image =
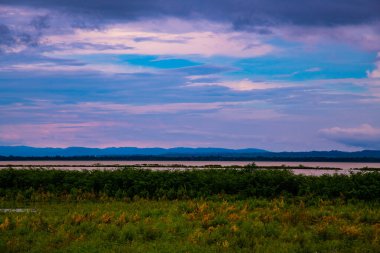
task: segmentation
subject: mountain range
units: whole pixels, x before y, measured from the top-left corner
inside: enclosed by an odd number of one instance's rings
[[[88,160],[110,160],[114,159],[137,160],[245,160],[300,161],[328,161],[373,162],[380,162],[380,150],[367,150],[352,152],[336,151],[338,150],[328,151],[290,152],[271,152],[266,150],[253,148],[241,149],[209,148],[189,148],[185,147],[167,148],[148,148],[126,147],[94,148],[79,147],[57,148],[40,148],[25,146],[0,146],[0,160],[6,160],[45,159],[49,160],[53,159]]]
[[[191,148],[181,147],[164,149],[166,148],[148,148],[126,147],[95,148],[78,147],[58,148],[40,148],[24,146],[0,146],[0,156],[40,157],[47,156],[60,156],[64,157],[75,156],[129,156],[133,155],[148,156],[186,155],[198,155],[202,156],[215,155],[239,155],[243,154],[245,155],[269,152],[265,150],[252,148],[246,149],[237,149],[211,148]]]

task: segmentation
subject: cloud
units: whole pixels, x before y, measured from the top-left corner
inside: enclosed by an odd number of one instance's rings
[[[50,22],[49,24],[50,18],[50,16],[48,15],[44,15],[40,16],[36,16],[31,20],[31,24],[35,29],[40,31],[41,30],[45,29],[50,28]]]
[[[115,74],[147,73],[150,72],[154,73],[152,69],[146,68],[126,65],[108,64],[64,64],[56,62],[38,62],[29,64],[28,63],[22,64],[18,64],[2,66],[0,64],[0,72],[12,72],[10,73],[19,72],[25,72],[36,73],[40,75],[48,75],[52,73],[63,73],[61,72],[71,73],[69,72],[83,74],[92,73]]]
[[[0,106],[0,111],[5,115],[16,115],[19,113],[34,113],[38,112],[40,113],[45,110],[53,110],[55,115],[61,112],[69,112],[73,115],[83,112],[88,115],[111,114],[133,115],[156,114],[170,114],[190,112],[215,111],[225,108],[236,107],[244,105],[251,104],[251,102],[247,101],[221,102],[216,102],[198,103],[194,102],[190,103],[172,103],[150,104],[145,104],[141,105],[135,104],[115,103],[109,102],[84,102],[73,104],[65,104],[63,105],[51,103],[50,101],[42,101],[36,100],[32,104],[18,103],[14,103],[10,106]]]
[[[226,106],[235,105],[242,103],[243,102],[221,102],[199,103],[176,103],[156,104],[134,105],[124,104],[108,103],[89,102],[85,103],[77,104],[78,108],[100,112],[100,111],[107,112],[116,112],[128,114],[153,114],[176,113],[191,112],[202,111],[217,110],[222,108]]]
[[[157,0],[126,1],[118,0],[102,1],[44,0],[2,0],[0,7],[0,91],[0,127],[6,126],[0,136],[6,136],[10,143],[52,145],[115,145],[183,145],[264,146],[269,149],[344,148],[375,146],[371,140],[376,138],[357,133],[357,138],[344,131],[351,128],[326,128],[340,122],[349,122],[354,126],[370,121],[373,126],[358,127],[370,132],[369,127],[379,126],[380,96],[379,60],[375,58],[375,52],[380,52],[380,38],[379,1],[371,0],[304,1],[252,0],[161,1]],[[52,103],[32,102],[48,98]]]
[[[317,67],[313,67],[308,69],[307,69],[303,72],[320,72],[321,70],[321,68]]]
[[[301,42],[310,45],[317,45],[323,43],[342,43],[361,48],[370,51],[375,51],[380,50],[380,14],[377,20],[368,23],[348,24],[342,24],[334,26],[313,26],[311,27],[303,25],[285,24],[280,24],[276,26],[272,26],[271,29],[273,36],[277,36],[288,41],[292,41]]]
[[[276,77],[281,78],[286,78],[297,77],[295,76],[302,74],[300,75],[307,73],[305,74],[310,73],[316,73],[321,71],[322,69],[318,67],[311,67],[313,68],[309,68],[304,70],[299,71],[295,71],[291,73],[287,74],[279,74],[275,75]]]
[[[264,108],[260,108],[259,104],[250,103],[246,103],[246,106],[242,105],[238,107],[231,107],[223,108],[211,114],[203,115],[208,120],[232,121],[254,121],[258,120],[265,121],[273,120],[286,119],[284,118],[290,119],[291,116],[284,113],[281,113],[273,109]]]
[[[306,3],[296,0],[286,4],[279,0],[261,1],[242,0],[237,4],[232,0],[209,1],[205,3],[198,0],[188,2],[169,0],[164,2],[149,0],[134,2],[115,0],[105,3],[98,0],[85,3],[78,3],[71,0],[61,1],[21,1],[5,1],[1,7],[0,23],[8,27],[12,26],[12,37],[24,42],[12,49],[17,52],[22,51],[26,47],[39,45],[43,37],[44,47],[53,47],[54,53],[92,54],[100,50],[104,53],[126,54],[174,54],[179,54],[223,55],[239,57],[261,56],[275,51],[276,47],[264,42],[270,39],[284,39],[290,41],[300,41],[304,43],[320,43],[328,40],[341,42],[361,47],[367,50],[380,50],[380,3],[375,0],[364,0],[364,3],[356,0],[330,2],[325,0]],[[9,34],[4,36],[9,41]]]
[[[16,103],[9,106],[0,106],[1,114],[6,117],[7,121],[0,125],[0,144],[5,145],[63,146],[91,146],[95,147],[110,146],[160,146],[164,147],[179,146],[226,146],[228,142],[233,142],[234,147],[245,146],[260,137],[259,133],[254,135],[246,130],[237,133],[229,125],[234,125],[252,120],[269,120],[278,116],[273,110],[261,110],[259,105],[251,102],[182,103],[137,105],[98,102],[73,104],[52,103],[48,101],[34,101],[30,104]],[[29,119],[27,124],[25,119]]]
[[[43,44],[48,47],[55,48],[50,52],[46,52],[45,55],[73,55],[77,54],[81,55],[88,54],[134,54],[157,55],[198,55],[207,56],[220,55],[236,57],[254,57],[264,55],[272,52],[274,47],[261,41],[260,36],[245,32],[238,32],[230,30],[229,26],[218,25],[203,21],[196,22],[173,19],[164,19],[153,22],[137,22],[125,24],[118,24],[107,26],[100,30],[91,30],[75,29],[74,33],[50,35],[44,37]],[[184,27],[183,31],[178,28]],[[201,29],[198,29],[201,23]],[[91,40],[91,44],[87,43]]]
[[[190,82],[185,86],[190,87],[215,86],[227,87],[228,88],[235,91],[242,91],[263,90],[280,88],[291,87],[289,84],[282,83],[268,82],[254,82],[248,79],[241,79],[243,80],[233,81],[211,82],[204,82],[206,83],[198,82]],[[190,76],[190,80],[198,80],[193,77],[195,76]]]
[[[380,78],[380,62],[377,62],[376,64],[376,68],[373,70],[366,73],[368,73],[368,77],[371,78]]]
[[[375,69],[374,69],[371,71],[367,71],[367,76],[370,78],[380,78],[380,51],[378,54],[378,58],[379,58],[377,62],[375,64]]]
[[[99,52],[103,54],[131,54],[170,55],[177,54],[190,55],[197,54],[206,56],[221,55],[237,57],[256,57],[275,52],[277,48],[266,41],[273,39],[284,39],[290,41],[300,41],[304,43],[321,43],[327,40],[343,42],[371,50],[380,50],[380,15],[367,16],[374,10],[367,6],[380,7],[375,1],[369,0],[366,7],[354,8],[356,0],[346,2],[318,4],[309,3],[296,6],[297,0],[285,5],[280,1],[239,1],[238,5],[231,0],[213,1],[204,4],[197,1],[186,3],[174,1],[173,5],[153,2],[149,0],[133,4],[117,0],[113,0],[111,6],[93,1],[83,4],[69,1],[45,3],[41,1],[18,1],[2,5],[0,24],[13,31],[11,36],[4,30],[3,40],[10,41],[17,39],[18,43],[13,46],[3,46],[3,51],[19,52],[30,46],[40,46],[41,53],[48,51],[49,55],[76,54],[95,54]],[[330,16],[330,8],[342,9],[342,17],[335,16],[331,23],[325,24],[326,17],[321,16],[321,22],[305,22],[314,12]],[[306,6],[312,7],[312,12],[305,16]],[[355,15],[364,16],[358,21],[354,20]],[[229,10],[225,13],[220,12],[224,8]],[[235,10],[236,15],[228,15]],[[119,18],[117,14],[125,13]],[[214,7],[207,12],[204,10]],[[84,25],[72,25],[79,23]],[[347,13],[348,17],[343,16]]]
[[[49,28],[49,19],[50,19],[48,15],[42,15],[37,11],[26,10],[23,8],[10,8],[4,7],[0,4],[0,53],[2,52],[9,53],[20,52],[30,47],[36,47],[39,43],[41,37],[45,29]]]
[[[36,46],[38,43],[39,38],[38,34],[19,31],[12,30],[9,26],[2,24],[0,24],[0,53],[3,52],[18,52],[29,46]]]
[[[26,145],[44,147],[44,146],[55,147],[82,146],[87,146],[102,147],[102,143],[96,140],[98,135],[97,132],[106,130],[116,126],[115,122],[93,122],[52,123],[34,123],[12,124],[6,124],[0,125],[0,143],[7,145]],[[110,138],[106,146],[114,146],[121,143],[116,140],[118,139],[110,137]],[[123,122],[122,126],[127,127],[127,123]]]
[[[167,0],[163,2],[155,0],[128,1],[120,0],[104,1],[100,0],[86,1],[60,0],[52,0],[48,1],[40,0],[3,0],[2,3],[6,5],[17,6],[25,6],[52,9],[75,15],[89,16],[95,20],[103,20],[103,22],[118,20],[132,20],[154,18],[165,16],[189,18],[200,18],[212,20],[220,22],[228,22],[234,25],[238,29],[249,29],[257,25],[268,24],[287,23],[305,25],[320,25],[329,26],[365,23],[379,19],[380,2],[376,0],[341,0],[331,1],[327,0],[313,1],[291,0],[293,1],[269,0],[265,1],[259,0],[241,0],[237,2],[234,0],[199,0],[187,1]]]
[[[320,130],[320,134],[324,137],[331,140],[350,146],[371,149],[380,149],[380,128],[373,127],[369,124],[363,124],[355,128],[347,128],[337,127],[322,129]]]
[[[8,28],[9,27],[3,24],[0,24],[0,45],[7,46],[9,46],[15,43],[15,38],[13,36],[12,31]]]
[[[107,44],[98,44],[86,42],[82,42],[74,43],[76,42],[69,44],[67,48],[65,48],[65,45],[59,45],[60,48],[64,50],[69,50],[73,48],[84,50],[93,50],[94,52],[96,51],[115,50],[130,50],[134,48],[121,44],[115,44],[111,45]]]

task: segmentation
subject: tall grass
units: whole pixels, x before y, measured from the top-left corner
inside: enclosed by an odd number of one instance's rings
[[[94,202],[34,203],[35,213],[0,213],[0,252],[280,252],[380,252],[380,207],[378,203],[368,203],[364,201],[357,201],[353,204],[339,201],[322,200],[311,205],[305,205],[303,201],[287,200],[280,197],[272,200],[260,199],[251,199],[228,201],[195,200],[157,201],[150,200]],[[1,202],[7,206],[12,205],[12,202]]]
[[[40,201],[52,199],[76,200],[85,199],[131,199],[135,198],[156,199],[181,199],[210,198],[223,196],[244,199],[254,197],[266,198],[287,197],[297,197],[329,199],[345,199],[373,200],[378,201],[380,197],[380,172],[370,172],[347,175],[334,175],[312,176],[296,175],[288,170],[258,170],[253,167],[249,167],[242,169],[214,169],[175,171],[155,171],[129,168],[110,171],[75,171],[36,169],[0,169],[0,198],[4,200],[25,200]]]

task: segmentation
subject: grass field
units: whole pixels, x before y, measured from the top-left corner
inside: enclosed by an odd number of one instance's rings
[[[0,213],[0,252],[380,252],[380,204],[361,201],[352,202],[321,200],[308,206],[303,200],[277,198],[270,200],[252,199],[227,201],[223,200],[150,200],[136,199],[132,201],[96,201],[36,203],[27,205],[28,208],[33,208],[36,212],[22,213]],[[2,207],[26,207],[25,204],[2,201]]]
[[[153,171],[127,168],[113,171],[93,171],[25,170],[0,169],[0,252],[190,252],[359,252],[380,252],[380,173],[374,172],[345,175],[325,175],[320,177],[296,175],[286,170],[262,171],[251,166],[241,169],[216,169],[181,171]]]

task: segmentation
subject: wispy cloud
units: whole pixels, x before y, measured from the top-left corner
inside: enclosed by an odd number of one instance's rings
[[[46,36],[43,43],[47,46],[56,48],[53,52],[45,53],[51,55],[94,54],[104,53],[105,54],[137,54],[160,55],[201,55],[205,56],[220,55],[239,57],[252,57],[264,55],[272,52],[274,47],[260,40],[258,36],[250,33],[233,31],[228,26],[216,25],[204,21],[200,21],[203,25],[201,30],[197,29],[201,26],[195,23],[198,21],[190,21],[167,19],[169,20],[158,20],[155,22],[136,22],[128,25],[122,24],[108,26],[100,30],[90,30],[76,29],[73,34],[54,35]],[[179,26],[173,31],[160,31],[163,23],[168,27],[172,27]],[[77,47],[84,44],[91,40],[92,47]],[[187,31],[180,31],[179,27],[189,27]],[[96,47],[102,47],[101,52]],[[117,47],[124,44],[124,48]]]
[[[380,128],[376,128],[369,124],[363,124],[359,126],[351,128],[337,127],[328,128],[320,130],[320,132],[324,137],[332,140],[338,142],[342,143],[349,146],[371,149],[376,149],[380,148]]]
[[[380,78],[380,51],[378,54],[378,60],[375,64],[375,69],[374,69],[371,71],[367,71],[367,74],[369,78]]]
[[[77,108],[98,111],[109,111],[130,114],[152,114],[177,113],[189,111],[190,112],[213,110],[221,109],[225,106],[239,104],[239,102],[221,102],[199,103],[177,103],[155,104],[134,105],[126,104],[107,103],[91,102],[81,103],[74,106]]]
[[[26,145],[44,147],[48,146],[53,147],[64,147],[76,145],[82,146],[87,145],[93,146],[102,145],[96,141],[96,132],[102,129],[107,129],[107,123],[97,122],[83,122],[79,123],[53,123],[9,124],[8,125],[4,124],[0,126],[0,140],[3,145]],[[116,140],[110,140],[106,145],[112,144],[111,143]],[[88,142],[93,138],[92,143]]]
[[[371,51],[375,51],[380,49],[380,41],[379,20],[368,23],[339,25],[335,26],[312,26],[314,27],[295,25],[281,25],[272,28],[272,34],[280,37],[289,41],[296,41],[316,46],[329,43],[343,43],[351,45],[349,46],[359,47]]]
[[[281,88],[291,87],[295,85],[296,84],[269,82],[255,82],[248,79],[244,79],[235,81],[211,82],[189,82],[186,87],[191,87],[212,86],[219,86],[228,88],[235,91],[242,91],[263,90]],[[192,76],[191,76],[190,75],[190,80],[198,80]]]
[[[321,70],[321,68],[317,67],[311,67],[313,68],[309,68],[304,71],[305,72],[320,72]]]
[[[147,68],[136,66],[131,66],[126,64],[122,65],[110,64],[92,64],[70,65],[66,65],[55,62],[36,62],[38,63],[24,64],[16,64],[12,65],[0,66],[0,72],[31,72],[38,73],[42,75],[50,74],[52,72],[58,73],[67,72],[72,72],[81,74],[91,72],[107,74],[116,74],[139,73],[143,73],[154,72],[154,70]]]

